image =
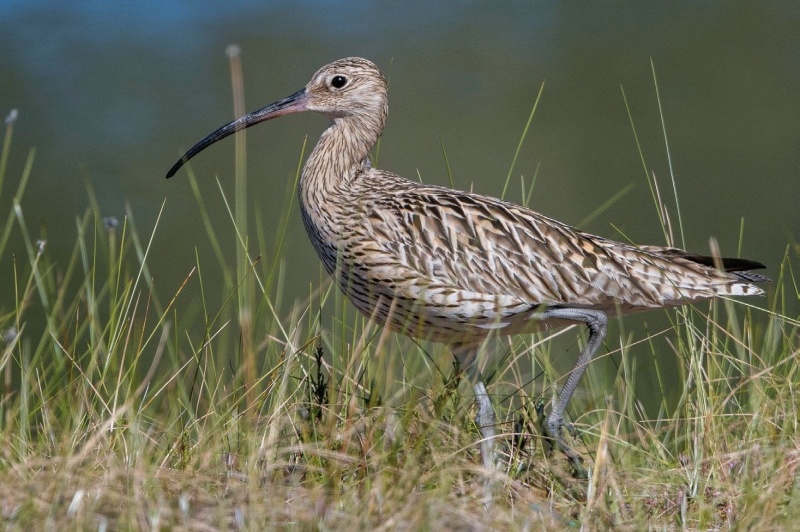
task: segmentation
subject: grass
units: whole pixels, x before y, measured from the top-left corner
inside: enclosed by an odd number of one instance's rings
[[[246,231],[244,166],[237,163],[237,194],[230,212],[233,230],[212,225],[193,175],[189,175],[217,264],[196,264],[176,293],[159,294],[149,274],[148,248],[159,228],[137,229],[132,211],[122,220],[105,219],[90,192],[90,208],[75,220],[77,238],[70,258],[53,258],[25,223],[24,195],[36,155],[33,150],[10,198],[3,188],[14,123],[7,122],[0,165],[0,199],[11,203],[10,215],[0,221],[0,260],[13,263],[13,278],[2,280],[14,299],[0,302],[0,521],[6,529],[408,529],[685,528],[791,528],[800,517],[797,358],[800,352],[799,300],[797,272],[800,245],[790,244],[765,301],[718,302],[665,312],[665,327],[655,332],[629,331],[626,319],[606,341],[604,355],[618,362],[618,372],[609,379],[590,367],[572,409],[582,439],[577,445],[593,469],[588,483],[572,479],[561,456],[544,453],[535,420],[537,401],[547,401],[563,378],[563,354],[573,361],[576,329],[498,340],[493,347],[499,356],[488,387],[503,413],[501,442],[508,455],[505,472],[486,472],[480,466],[471,394],[442,347],[388,334],[356,313],[324,277],[310,287],[308,297],[281,314],[283,250],[288,220],[297,215],[292,185],[270,250],[264,225]],[[656,373],[656,415],[650,415],[635,393],[638,366],[650,358]],[[220,268],[225,281],[221,300],[204,284],[203,271]],[[495,477],[492,511],[483,509],[483,477]],[[236,259],[229,262],[219,245],[221,238],[238,241]],[[669,239],[672,228],[653,179],[654,198]],[[26,253],[12,255],[7,247],[13,231],[21,235]],[[659,361],[674,357],[678,372],[661,372]],[[230,53],[235,80],[238,70],[235,50]]]

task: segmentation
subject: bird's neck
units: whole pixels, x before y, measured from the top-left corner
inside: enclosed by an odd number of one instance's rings
[[[357,177],[368,162],[369,153],[376,142],[384,124],[373,123],[353,117],[335,118],[333,123],[324,131],[305,164],[301,177],[299,191],[301,202],[309,206],[332,200],[343,187]]]

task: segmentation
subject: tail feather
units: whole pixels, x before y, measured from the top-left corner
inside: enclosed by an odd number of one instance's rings
[[[694,254],[685,251],[681,256],[686,259],[701,264],[712,267],[718,267],[718,262],[723,271],[731,273],[751,270],[756,269],[763,269],[767,267],[760,262],[737,258],[724,258],[716,259],[713,257]]]
[[[679,258],[710,267],[719,268],[727,273],[731,273],[741,280],[749,282],[770,282],[769,278],[763,275],[751,272],[750,270],[767,268],[760,262],[739,258],[720,258],[692,253],[678,248],[669,248],[654,246],[646,246],[645,249],[663,256],[674,258]]]
[[[767,276],[749,271],[755,269],[763,269],[767,267],[760,262],[737,258],[721,258],[717,259],[713,257],[694,254],[685,251],[682,257],[693,262],[716,268],[721,266],[722,270],[735,276],[743,281],[752,282],[769,282],[770,280]]]
[[[744,281],[751,282],[769,282],[772,280],[764,275],[759,274],[748,271],[732,271],[733,275]]]

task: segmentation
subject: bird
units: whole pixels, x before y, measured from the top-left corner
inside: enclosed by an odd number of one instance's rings
[[[567,444],[564,435],[566,408],[586,368],[605,338],[609,316],[681,305],[721,296],[758,296],[766,292],[753,284],[770,280],[752,271],[766,266],[753,260],[704,256],[673,247],[631,245],[596,236],[513,203],[492,197],[414,181],[374,167],[369,156],[384,129],[388,113],[388,84],[376,64],[364,58],[347,57],[321,67],[301,90],[222,126],[195,144],[167,171],[170,179],[186,162],[211,145],[241,130],[277,117],[300,112],[317,112],[331,121],[304,163],[298,189],[301,214],[307,234],[323,265],[355,307],[377,323],[404,335],[447,344],[461,367],[465,369],[475,392],[476,423],[481,433],[480,454],[484,467],[494,468],[496,416],[477,357],[488,337],[527,333],[541,328],[578,324],[588,328],[588,336],[575,365],[540,424],[550,449],[559,449],[571,463],[574,476],[586,477],[582,456]]]

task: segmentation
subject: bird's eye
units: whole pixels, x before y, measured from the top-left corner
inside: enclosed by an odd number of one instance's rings
[[[341,75],[336,75],[331,79],[330,83],[333,88],[340,89],[346,85],[348,81],[346,77]]]

